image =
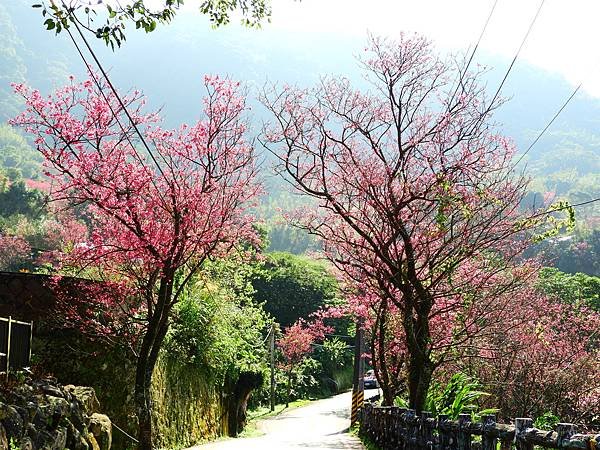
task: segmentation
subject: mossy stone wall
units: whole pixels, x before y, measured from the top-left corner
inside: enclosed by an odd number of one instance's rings
[[[168,358],[160,358],[154,373],[152,393],[154,402],[153,414],[156,445],[161,448],[177,448],[181,446],[188,446],[227,434],[227,417],[226,410],[222,406],[221,395],[216,389],[205,382],[197,369],[192,366],[183,365]]]
[[[135,361],[126,358],[121,350],[104,348],[67,333],[63,335],[55,334],[34,339],[34,351],[36,364],[47,373],[52,374],[63,384],[87,385],[94,388],[101,405],[102,411],[109,416],[115,425],[135,437],[138,430],[133,399]],[[171,449],[185,447],[227,434],[227,414],[222,405],[222,394],[197,367],[180,363],[163,355],[159,360],[153,376],[152,394],[155,441],[156,448]],[[116,428],[113,432],[113,448],[118,449],[134,448],[134,443]]]

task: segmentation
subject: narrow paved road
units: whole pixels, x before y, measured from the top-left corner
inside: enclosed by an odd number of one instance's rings
[[[258,421],[257,428],[265,434],[259,437],[230,439],[195,447],[192,450],[282,450],[303,448],[308,449],[342,449],[363,450],[364,448],[357,438],[348,434],[351,398],[351,393],[344,393],[331,398],[312,402],[307,405],[284,412],[275,417]],[[365,392],[367,397],[374,394],[374,390]]]

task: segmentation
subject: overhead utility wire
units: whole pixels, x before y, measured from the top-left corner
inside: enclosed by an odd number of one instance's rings
[[[483,27],[477,42],[472,53],[469,63],[471,62],[481,41],[489,23],[491,19],[498,2],[498,0],[495,0],[495,1],[492,7],[485,23]]]
[[[531,32],[535,24],[544,5],[545,0],[541,0],[540,4],[522,40],[520,45],[511,62],[503,78],[494,95],[492,100],[489,104],[488,110],[492,107],[503,87]],[[535,145],[578,92],[581,87],[581,82],[575,89],[548,123],[524,152],[513,166],[514,168]],[[492,8],[479,39],[480,40],[488,24],[497,3],[496,0]],[[467,65],[468,67],[479,44],[479,40]]]
[[[147,143],[144,137],[140,131],[137,125],[129,113],[122,100],[109,78],[107,73],[94,52],[81,30],[73,13],[70,14],[73,16],[73,22],[81,38],[105,79],[133,127],[149,155],[155,164],[158,170],[163,177],[165,176],[161,167]]]
[[[500,93],[502,88],[508,77],[529,35],[538,17],[545,2],[545,0],[542,0],[537,10],[535,15],[532,20],[524,37],[514,57],[499,86],[496,91],[495,95],[489,105],[488,110],[493,106],[497,98]]]
[[[575,208],[588,205],[600,201],[600,197],[589,200],[571,205],[566,205],[555,209],[543,211],[528,217],[528,219],[532,219],[538,217],[551,214],[557,212],[562,211],[566,209]]]
[[[462,84],[463,79],[467,72],[472,62],[489,23],[491,19],[497,4],[499,0],[495,0],[486,20],[476,43],[464,69],[459,74],[459,79],[456,87],[449,102],[448,101],[448,106],[451,104],[459,89]],[[468,54],[468,48],[467,51]]]
[[[566,107],[575,96],[583,84],[580,83],[575,89],[543,129],[520,157],[513,166],[516,167],[519,163],[542,137],[552,124]]]
[[[98,79],[94,73],[91,66],[82,52],[80,48],[70,30],[66,28],[67,32],[77,51],[84,63],[89,72],[91,77],[98,88],[101,95],[104,99],[118,125],[125,136],[125,138],[135,151],[135,147],[127,134],[124,127],[121,122],[117,113],[114,109],[108,98],[104,92],[102,88]]]
[[[538,17],[546,0],[542,0],[515,55],[496,92],[490,104],[490,108],[498,96],[512,69]],[[545,133],[562,112],[575,96],[583,84],[580,83],[574,90],[548,123],[529,146],[526,151],[522,154],[513,167],[519,164],[519,163],[535,145]],[[468,69],[472,61],[480,43],[490,21],[497,4],[499,0],[495,0],[491,10],[483,27],[476,44],[466,65],[464,70],[460,75],[458,84],[452,96],[453,99],[461,84],[462,80]],[[569,207],[578,207],[593,203],[600,201],[600,197],[591,200],[572,205]]]
[[[67,27],[66,29],[69,36],[90,74],[100,93],[106,102],[113,116],[124,134],[126,139],[136,155],[139,162],[143,167],[146,167],[145,163],[127,133],[117,114],[101,86],[100,83],[93,70],[76,41],[69,28]],[[162,193],[156,184],[153,178],[151,178],[151,182],[157,190],[159,197],[166,206],[167,202],[164,198]],[[127,112],[127,110],[113,87],[113,92],[118,99],[121,106],[126,113],[131,123],[135,125],[133,121]],[[110,85],[110,81],[105,73],[104,77]],[[159,166],[159,171],[163,174]],[[136,128],[137,133],[141,136]],[[152,156],[151,151],[150,154]]]
[[[524,46],[529,35],[538,17],[546,0],[542,0],[537,10],[517,51],[498,88],[497,89],[488,109],[492,107],[509,75],[521,51]],[[575,96],[583,84],[580,83],[559,109],[548,123],[524,152],[513,166],[516,167],[519,163],[535,145],[545,133],[566,107]],[[497,2],[493,6],[492,10],[483,30],[486,28]],[[479,43],[478,41],[476,48]],[[471,60],[469,60],[470,65]],[[473,55],[471,57],[472,60]]]

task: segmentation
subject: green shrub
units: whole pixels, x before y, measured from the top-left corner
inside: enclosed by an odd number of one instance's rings
[[[559,417],[554,414],[550,412],[546,412],[534,420],[534,427],[543,430],[554,430],[556,426],[560,421]]]
[[[433,382],[428,393],[425,403],[424,410],[430,412],[435,416],[442,414],[446,415],[452,420],[457,419],[459,414],[464,413],[470,413],[474,415],[492,414],[498,411],[494,409],[479,409],[478,400],[482,397],[490,395],[480,390],[480,384],[474,379],[465,374],[459,372],[453,375],[445,384],[441,382]],[[395,401],[396,406],[408,407],[408,403],[406,399],[398,397]]]

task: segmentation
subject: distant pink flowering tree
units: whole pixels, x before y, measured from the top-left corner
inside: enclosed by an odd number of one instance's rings
[[[5,270],[19,270],[26,271],[35,270],[41,266],[53,264],[62,251],[69,251],[75,244],[86,241],[87,235],[87,228],[83,222],[77,219],[71,210],[65,210],[63,206],[52,204],[46,206],[38,218],[33,219],[24,215],[18,216],[0,235],[0,269]]]
[[[303,321],[298,321],[285,329],[283,336],[279,339],[278,344],[283,357],[283,367],[287,369],[291,369],[305,358],[308,354],[312,353],[312,345],[315,341],[315,336]]]
[[[16,267],[24,261],[30,258],[31,254],[31,246],[22,236],[18,236],[5,234],[0,234],[0,266],[5,270],[9,270]]]
[[[494,298],[521,282],[511,269],[529,241],[528,230],[540,225],[539,215],[521,212],[528,179],[512,171],[513,143],[493,130],[492,114],[501,101],[487,98],[479,80],[481,71],[464,71],[460,61],[445,62],[436,56],[426,38],[402,34],[397,42],[372,37],[361,63],[370,84],[367,91],[356,90],[346,78],[326,78],[314,89],[300,89],[287,86],[265,91],[262,100],[274,118],[263,134],[264,145],[278,158],[278,170],[302,193],[314,199],[319,207],[312,215],[304,210],[292,222],[322,239],[327,257],[336,267],[347,285],[376,312],[376,324],[382,331],[394,320],[394,329],[403,333],[397,338],[405,350],[403,371],[411,408],[422,410],[434,372],[452,347],[462,342],[465,333],[473,329],[470,319],[463,326],[457,321],[476,304],[492,306]],[[385,399],[388,404],[394,400],[391,393]],[[386,356],[380,349],[375,358]]]
[[[314,317],[311,321],[300,319],[284,330],[283,336],[279,339],[278,344],[283,360],[280,366],[288,375],[288,392],[285,405],[289,404],[289,399],[291,395],[291,389],[292,375],[294,368],[313,352],[313,345],[318,341],[323,341],[327,332],[331,332],[333,329],[325,325],[322,319],[318,317]]]
[[[205,117],[192,126],[184,125],[171,131],[157,126],[158,115],[143,113],[144,99],[137,90],[123,97],[123,106],[103,80],[69,84],[47,97],[21,84],[14,85],[15,92],[25,98],[26,110],[10,122],[34,135],[37,148],[43,157],[47,174],[52,180],[51,199],[83,208],[90,226],[90,236],[62,257],[63,268],[85,269],[88,276],[123,285],[112,292],[131,293],[108,300],[106,288],[99,292],[98,305],[120,305],[137,327],[137,334],[128,334],[136,356],[135,397],[139,423],[139,447],[144,450],[152,449],[150,383],[160,349],[168,329],[171,312],[189,281],[207,258],[225,254],[240,241],[253,240],[252,217],[246,213],[258,193],[253,145],[246,139],[245,98],[238,83],[216,77],[205,77],[207,95],[203,103]],[[102,321],[86,320],[85,324],[91,327],[97,325],[94,334],[111,333]],[[132,124],[125,113],[124,106],[150,147],[142,147]]]

